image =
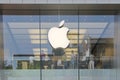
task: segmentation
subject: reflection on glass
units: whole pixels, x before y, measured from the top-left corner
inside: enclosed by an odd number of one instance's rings
[[[110,68],[115,68],[113,67],[114,47],[114,16],[112,15],[77,15],[77,11],[74,15],[68,14],[62,14],[60,15],[54,14],[26,15],[3,15],[4,29],[4,68],[6,72],[9,75],[6,75],[8,79],[9,80],[20,80],[24,79],[29,80],[41,80],[39,79],[45,80],[49,79],[51,80],[60,78],[62,80],[67,80],[65,79],[74,80],[79,80],[76,78],[80,77],[80,80],[86,80],[86,78],[95,79],[99,77],[98,75],[105,75],[104,79],[105,77],[109,78],[109,73],[113,76],[115,72]],[[65,20],[65,22],[64,26],[70,29],[69,30],[67,36],[70,42],[67,48],[53,48],[49,42],[48,39],[48,34],[49,30],[53,27],[58,27],[61,20]],[[73,11],[62,11],[65,13],[71,13],[75,11]],[[40,11],[44,13],[52,12],[53,11]],[[59,39],[63,37],[64,36],[56,36],[60,38]],[[112,71],[114,73],[110,73]],[[98,77],[95,76],[97,75]]]
[[[41,38],[41,40],[47,40],[47,43],[45,44],[41,43],[41,51],[42,50],[43,50],[42,48],[46,48],[49,50],[45,51],[44,51],[44,55],[48,55],[46,56],[49,57],[49,60],[45,61],[47,60],[43,59],[42,64],[43,67],[41,68],[46,69],[77,69],[78,67],[78,62],[77,64],[78,56],[77,58],[78,54],[78,25],[77,25],[78,23],[77,18],[78,20],[78,15],[60,15],[60,20],[58,15],[41,15],[41,32],[43,32],[43,30],[49,31],[52,27],[59,27],[59,24],[61,20],[64,20],[65,22],[64,26],[68,28],[69,30],[68,35],[67,33],[68,40],[69,38],[70,43],[67,48],[53,48],[51,44],[50,46],[50,44],[47,37],[46,38],[46,39]],[[48,36],[48,32],[44,33],[41,33],[41,36]],[[59,38],[63,38],[63,36],[58,36]],[[63,39],[59,39],[57,40],[62,40]],[[57,44],[61,44],[63,43],[59,43]],[[62,34],[64,33],[59,33]],[[57,41],[59,42],[61,41]],[[44,57],[43,55],[42,57]]]
[[[4,68],[7,69],[58,69],[110,69],[114,67],[112,65],[114,53],[114,16],[112,15],[63,15],[57,16],[59,15],[5,15],[3,16],[4,22]],[[48,40],[48,31],[53,27],[58,27],[61,20],[65,20],[65,27],[69,28],[69,32],[68,32],[67,36],[70,42],[69,46],[66,48],[60,48],[54,49],[50,44]],[[63,37],[57,36],[61,39]],[[41,19],[41,22],[38,20]]]
[[[86,32],[84,33],[79,32],[80,36],[84,35],[83,36],[85,37],[80,38],[80,37],[78,38],[82,41],[80,43],[79,41],[80,49],[80,61],[79,61],[80,63],[79,68],[86,69],[109,69],[113,68],[113,65],[112,61],[113,63],[114,51],[114,16],[110,15],[109,16],[107,15],[81,15],[79,16],[80,22],[80,30],[86,30]]]
[[[7,69],[40,69],[40,61],[38,61],[39,57],[39,55],[37,55],[38,51],[39,45],[40,47],[39,43],[40,45],[40,40],[38,34],[39,36],[39,15],[5,15],[3,16],[4,28],[4,68]]]

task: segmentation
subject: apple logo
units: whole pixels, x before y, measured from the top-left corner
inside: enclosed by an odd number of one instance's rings
[[[59,23],[59,27],[53,27],[49,30],[48,35],[48,39],[52,47],[56,49],[59,48],[65,48],[69,45],[70,41],[68,39],[67,34],[69,30],[66,26],[65,28],[64,25],[65,21],[63,20]]]

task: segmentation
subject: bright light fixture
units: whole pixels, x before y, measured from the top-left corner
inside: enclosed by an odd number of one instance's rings
[[[30,29],[28,30],[29,34],[40,34],[40,30],[38,29]]]
[[[42,49],[38,48],[33,48],[33,52],[40,52],[40,50],[42,50],[46,52],[49,50],[46,48],[40,48]]]
[[[47,34],[47,29],[40,29],[42,30],[38,29],[28,29],[29,34]]]
[[[31,43],[34,44],[40,44],[40,40],[31,40]]]
[[[33,51],[36,52],[40,52],[40,48],[33,48]]]
[[[30,35],[30,39],[40,39],[40,35]]]
[[[73,51],[78,51],[78,49],[76,48],[68,48],[64,50],[69,52]]]
[[[30,35],[30,39],[39,39],[40,41],[40,37],[42,39],[47,39],[47,36],[45,35]]]
[[[43,44],[47,44],[47,40],[40,40],[42,41],[38,40],[31,40],[31,43],[34,44],[41,44],[39,43]]]

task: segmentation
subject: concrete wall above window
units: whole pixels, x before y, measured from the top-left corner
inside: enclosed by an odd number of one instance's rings
[[[22,4],[20,3],[25,4],[119,4],[120,2],[120,0],[0,0],[0,4]]]

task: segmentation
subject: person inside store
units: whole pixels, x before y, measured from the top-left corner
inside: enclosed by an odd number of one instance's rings
[[[90,60],[88,65],[88,69],[94,69],[94,55],[91,54],[90,56]]]
[[[72,69],[76,68],[75,67],[75,54],[73,50],[71,54],[71,59],[70,64]]]
[[[63,58],[63,61],[64,69],[67,69],[68,68],[67,59],[67,55],[65,53],[62,58]]]
[[[63,69],[64,67],[63,63],[62,65],[62,61],[63,60],[59,59],[57,61],[57,69]]]

